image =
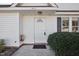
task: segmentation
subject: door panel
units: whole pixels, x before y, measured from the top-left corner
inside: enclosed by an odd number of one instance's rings
[[[35,43],[47,43],[47,38],[45,37],[47,37],[46,33],[47,35],[46,30],[46,20],[44,18],[38,17],[40,18],[35,18]]]

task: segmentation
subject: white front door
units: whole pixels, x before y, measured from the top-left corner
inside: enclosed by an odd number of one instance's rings
[[[46,20],[44,18],[40,17],[36,17],[35,20],[35,36],[34,43],[47,43],[47,39],[46,26]]]

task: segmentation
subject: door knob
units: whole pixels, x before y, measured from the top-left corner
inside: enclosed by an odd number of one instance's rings
[[[46,32],[44,32],[44,35],[46,35]]]

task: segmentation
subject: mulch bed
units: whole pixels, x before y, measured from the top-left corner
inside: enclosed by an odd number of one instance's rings
[[[10,56],[19,48],[15,47],[6,47],[5,50],[3,50],[0,54],[0,56]]]

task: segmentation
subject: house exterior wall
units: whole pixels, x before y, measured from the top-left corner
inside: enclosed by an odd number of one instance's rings
[[[17,12],[13,12],[7,13],[9,12],[2,12],[4,13],[0,13],[0,39],[4,39],[6,44],[6,46],[19,46],[19,14]]]
[[[34,43],[34,38],[35,40],[34,35],[35,35],[34,30],[34,19],[38,17],[43,17],[46,21],[46,29],[47,37],[49,36],[47,35],[57,32],[57,19],[58,15],[60,17],[70,17],[68,18],[74,17],[78,17],[79,16],[78,12],[77,14],[75,13],[74,15],[73,11],[71,15],[69,11],[69,14],[68,12],[65,14],[60,14],[62,13],[58,14],[60,13],[56,14],[58,13],[54,14],[56,13],[52,11],[42,11],[45,12],[41,15],[39,15],[38,16],[37,11],[32,11],[34,12],[31,11],[27,11],[29,12],[21,12],[23,13],[15,12],[0,12],[0,39],[5,39],[6,46],[19,46],[24,43],[27,44]],[[24,36],[24,40],[25,38],[24,42],[20,42],[20,35],[23,34]],[[71,33],[71,30],[70,31]]]

